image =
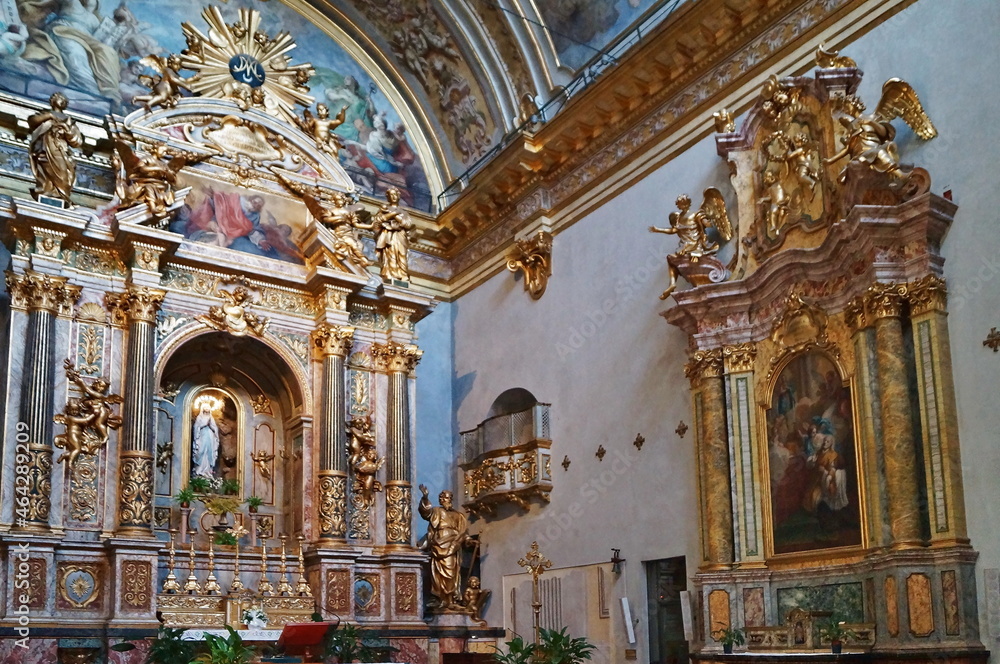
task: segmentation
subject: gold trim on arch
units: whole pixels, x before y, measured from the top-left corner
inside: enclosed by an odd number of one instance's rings
[[[763,432],[761,444],[757,446],[758,466],[761,470],[762,524],[764,539],[763,545],[765,564],[769,567],[792,567],[831,564],[832,559],[845,562],[861,559],[869,548],[869,529],[868,498],[864,478],[867,477],[867,469],[858,432],[861,425],[858,401],[858,387],[853,372],[848,372],[841,359],[840,349],[835,343],[827,341],[819,342],[811,341],[786,349],[772,359],[766,382],[765,398],[758,401],[757,416],[758,431]],[[857,478],[861,543],[857,545],[819,549],[810,551],[779,554],[774,553],[773,513],[770,480],[769,438],[767,424],[767,412],[772,406],[774,389],[779,375],[786,366],[799,357],[812,352],[820,352],[835,365],[840,375],[842,386],[850,390],[852,417],[852,431]]]

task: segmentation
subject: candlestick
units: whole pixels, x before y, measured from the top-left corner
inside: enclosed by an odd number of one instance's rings
[[[262,541],[261,548],[261,555],[260,578],[257,591],[261,596],[269,596],[274,593],[274,589],[268,580],[267,575],[267,566],[266,545]]]
[[[207,595],[221,594],[222,589],[214,573],[214,539],[210,538],[209,543],[210,545],[209,552],[208,575],[205,582],[204,591]]]
[[[299,544],[298,558],[299,562],[299,576],[297,582],[295,591],[299,596],[312,597],[313,595],[310,587],[304,576],[304,563],[303,546],[304,536],[300,534],[297,537]]]
[[[170,540],[169,551],[169,557],[168,574],[163,584],[163,593],[173,594],[182,589],[174,573],[175,563],[175,553],[174,538],[177,531],[171,528],[169,531]]]
[[[290,595],[293,590],[289,582],[287,575],[286,552],[286,545],[287,535],[282,533],[279,537],[281,543],[280,576],[276,592],[279,595]]]
[[[195,550],[194,539],[192,538],[190,543],[189,556],[189,575],[183,589],[186,592],[190,594],[198,594],[201,592],[201,588],[195,573]]]

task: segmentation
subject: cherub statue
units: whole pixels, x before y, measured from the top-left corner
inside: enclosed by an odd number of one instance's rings
[[[76,165],[72,149],[82,145],[82,135],[74,120],[65,113],[68,103],[67,99],[62,93],[56,92],[49,99],[51,110],[35,113],[28,117],[30,163],[36,184],[32,191],[34,197],[45,196],[61,199],[68,204],[75,181]]]
[[[115,140],[116,153],[115,157],[119,171],[116,183],[116,194],[121,202],[123,209],[146,202],[151,213],[159,218],[166,215],[167,209],[174,204],[174,189],[180,171],[186,166],[198,163],[218,154],[217,152],[202,154],[188,152],[169,147],[164,144],[157,144],[151,153],[136,153],[131,146],[120,139]]]
[[[766,190],[765,194],[758,200],[758,204],[762,207],[767,224],[769,236],[776,237],[785,223],[789,213],[790,199],[776,173],[772,171],[766,171],[763,176],[763,184]]]
[[[64,363],[67,378],[78,386],[85,396],[82,400],[73,398],[68,401],[65,412],[54,416],[54,422],[67,426],[65,433],[56,436],[54,440],[55,447],[66,450],[57,462],[67,460],[71,467],[80,453],[94,454],[107,443],[111,429],[119,429],[123,420],[112,412],[111,406],[123,403],[121,395],[108,394],[110,383],[103,377],[97,378],[90,386],[84,381],[72,362],[67,359]]]
[[[394,186],[385,192],[387,203],[380,206],[379,211],[374,215],[373,224],[375,231],[376,243],[375,247],[381,261],[381,273],[384,279],[390,279],[405,282],[409,282],[408,263],[409,231],[414,227],[409,213],[399,206],[400,192]]]
[[[712,186],[704,191],[704,202],[697,212],[691,212],[691,198],[684,193],[675,200],[678,210],[669,214],[670,227],[664,228],[649,226],[650,232],[678,235],[679,246],[675,254],[668,256],[670,283],[659,299],[666,299],[676,287],[676,282],[680,273],[676,263],[682,258],[694,263],[703,257],[710,256],[718,251],[718,245],[708,240],[706,233],[706,228],[714,226],[717,230],[721,239],[727,242],[732,236],[732,228],[721,192]]]
[[[857,64],[852,58],[845,56],[841,56],[838,51],[826,50],[823,44],[819,44],[815,54],[816,63],[819,68],[829,69],[836,68],[856,68]]]
[[[275,458],[275,454],[268,454],[261,450],[251,455],[251,459],[254,463],[257,470],[263,479],[269,480],[271,476],[271,472],[268,464]]]
[[[775,75],[771,75],[763,84],[760,95],[763,101],[761,109],[771,120],[776,121],[783,116],[794,116],[800,106],[800,89],[781,81]]]
[[[271,320],[259,317],[247,310],[248,306],[253,303],[253,297],[245,286],[239,285],[231,292],[220,289],[216,295],[226,301],[220,306],[211,306],[207,315],[200,315],[195,318],[212,328],[229,333],[235,336],[243,336],[250,332],[261,337],[265,332]]]
[[[894,179],[906,179],[909,174],[901,169],[896,145],[893,140],[896,132],[890,121],[898,117],[902,118],[922,140],[929,140],[938,134],[911,85],[895,77],[884,84],[880,101],[873,114],[864,114],[864,103],[856,102],[856,116],[845,115],[839,119],[847,131],[847,136],[841,139],[844,147],[823,162],[830,165],[848,156],[849,161],[838,176],[838,182],[845,183],[852,167],[860,167],[888,175]]]
[[[357,211],[349,208],[346,197],[340,192],[332,192],[315,185],[304,185],[289,178],[276,168],[271,168],[272,172],[287,189],[302,198],[311,214],[333,232],[335,238],[334,253],[340,259],[354,264],[363,269],[371,263],[364,253],[362,245],[357,233],[357,229],[371,229],[373,224],[365,224],[360,221]]]
[[[371,430],[371,422],[369,417],[355,417],[348,424],[347,429],[350,440],[348,446],[348,459],[354,474],[353,492],[361,496],[363,505],[370,506],[374,500],[374,493],[382,491],[382,484],[375,479],[375,475],[385,462],[385,458],[378,456],[375,445],[375,438]]]
[[[779,158],[788,174],[792,175],[798,182],[800,186],[810,192],[810,199],[815,198],[815,189],[820,177],[819,173],[812,167],[814,156],[818,153],[809,146],[809,137],[805,132],[801,132],[790,138],[782,132],[777,132],[777,138],[783,146],[785,151]]]
[[[735,131],[735,121],[731,112],[728,108],[723,108],[713,114],[713,118],[715,130],[718,133],[730,133]]]
[[[333,131],[345,121],[347,105],[343,106],[337,116],[333,119],[329,119],[329,107],[325,104],[321,103],[316,106],[316,117],[307,109],[303,110],[303,118],[297,118],[298,125],[315,140],[318,149],[336,155],[343,146],[338,135]]]
[[[199,79],[199,73],[187,78],[181,77],[178,72],[182,67],[181,58],[175,54],[161,56],[153,54],[140,59],[140,63],[153,69],[159,74],[155,76],[140,75],[139,80],[150,89],[151,93],[147,95],[138,95],[133,98],[134,103],[141,104],[145,107],[147,113],[151,112],[153,106],[161,106],[165,108],[173,108],[181,96],[181,90],[190,90],[190,84]]]
[[[486,620],[482,618],[482,611],[485,603],[491,595],[491,591],[481,589],[481,583],[479,577],[474,576],[470,576],[468,580],[468,585],[463,595],[464,605],[473,620],[482,624],[486,624]]]

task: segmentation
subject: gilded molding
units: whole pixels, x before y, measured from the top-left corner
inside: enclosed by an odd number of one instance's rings
[[[136,611],[149,611],[151,607],[152,587],[152,579],[151,566],[148,561],[137,561],[129,560],[122,565],[122,582],[121,599],[124,606]]]
[[[48,527],[48,521],[51,509],[51,475],[53,452],[51,448],[40,446],[30,445],[26,453],[27,463],[17,465],[18,476],[15,481],[17,487],[16,524],[19,529],[44,529]],[[22,504],[23,498],[27,504]]]
[[[314,347],[324,356],[337,356],[346,358],[350,352],[355,331],[355,327],[322,324],[311,334]]]
[[[32,311],[45,311],[55,314],[67,315],[71,313],[72,307],[81,295],[82,287],[68,283],[68,278],[52,276],[29,269],[21,276],[10,271],[6,273],[8,289],[12,302],[12,307]]]
[[[887,318],[897,318],[901,316],[908,292],[907,284],[885,283],[876,283],[869,287],[864,296],[866,309],[875,320]]]
[[[386,527],[387,543],[392,544],[407,545],[411,544],[411,523],[412,519],[411,500],[411,485],[403,483],[389,485],[385,488],[386,494]]]
[[[347,480],[346,476],[336,471],[321,471],[318,484],[319,499],[318,510],[321,537],[345,538],[347,529],[346,517],[347,505]]]
[[[120,468],[119,503],[119,523],[122,528],[149,530],[152,519],[153,458],[147,452],[126,452],[123,455]]]
[[[151,245],[136,243],[134,247],[133,267],[136,269],[155,272],[159,272],[159,263],[162,252],[162,248],[155,245]]]
[[[416,345],[399,343],[394,341],[390,341],[385,344],[376,343],[371,345],[371,351],[376,363],[376,369],[392,373],[408,373],[414,370],[422,357],[423,353]]]
[[[865,304],[865,297],[860,295],[851,299],[846,306],[844,313],[846,322],[850,330],[852,335],[869,326],[869,321]]]
[[[70,518],[75,521],[87,523],[95,521],[98,498],[98,470],[95,454],[80,453],[75,463],[71,464],[70,481]]]
[[[723,356],[726,373],[735,373],[748,372],[753,370],[757,352],[756,344],[751,342],[727,346],[723,347]]]
[[[397,614],[414,614],[417,612],[416,605],[417,585],[416,578],[416,574],[408,573],[398,573],[395,578],[395,610]]]
[[[696,351],[692,353],[691,358],[685,366],[685,376],[690,379],[718,377],[722,376],[724,367],[723,356],[723,349],[713,349]]]
[[[326,575],[326,598],[325,607],[328,613],[340,616],[350,615],[351,609],[350,577],[352,572],[348,569],[329,569]]]
[[[132,322],[143,322],[155,325],[157,313],[164,300],[167,291],[143,286],[136,286],[130,284],[123,293],[107,292],[105,296],[105,303],[111,314],[112,323],[117,326],[124,326]]]
[[[350,539],[363,540],[371,539],[370,524],[370,507],[366,504],[361,496],[357,494],[352,494],[348,536]]]
[[[947,304],[947,286],[945,280],[933,274],[929,274],[924,277],[908,284],[908,299],[911,309],[911,315],[920,315],[934,311],[945,312]]]
[[[65,608],[80,609],[85,609],[100,599],[103,592],[102,566],[95,564],[82,564],[71,563],[58,565],[58,579],[57,586],[61,603]]]

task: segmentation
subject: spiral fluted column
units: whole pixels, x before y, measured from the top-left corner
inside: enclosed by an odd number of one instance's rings
[[[344,365],[353,343],[354,328],[323,324],[312,335],[314,347],[319,351],[322,359],[321,380],[321,398],[322,428],[320,432],[320,457],[317,475],[317,496],[320,542],[342,542],[346,540],[347,520],[347,450],[346,452]]]
[[[107,293],[106,300],[116,324],[127,324],[128,336],[123,392],[124,402],[122,409],[123,420],[120,440],[119,479],[119,535],[152,536],[153,467],[155,436],[153,409],[155,387],[153,365],[154,360],[156,316],[166,291],[130,285],[124,293]]]
[[[61,308],[72,305],[80,296],[81,288],[67,283],[68,278],[56,277],[29,270],[23,276],[7,272],[7,281],[13,305],[26,307],[28,317],[19,419],[16,433],[15,528],[21,530],[48,531],[50,525],[53,422],[53,396],[55,376],[53,353],[56,317]]]
[[[410,412],[408,381],[409,373],[414,370],[423,353],[415,346],[391,341],[386,344],[374,344],[373,354],[380,369],[386,371],[388,378],[388,403],[386,428],[387,442],[387,479],[385,491],[386,507],[386,531],[387,545],[411,546],[412,518],[411,502],[412,482],[412,470],[410,432]]]

